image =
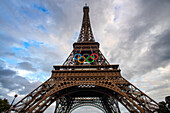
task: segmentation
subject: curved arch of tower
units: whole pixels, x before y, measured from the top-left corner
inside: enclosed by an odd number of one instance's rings
[[[112,65],[108,62],[99,49],[99,43],[95,41],[92,31],[90,23],[89,12],[89,7],[84,5],[83,12],[84,12],[82,25],[79,37],[78,36],[78,41],[73,44],[73,50],[69,56],[66,60],[63,65],[54,65],[54,70],[52,70],[52,75],[49,79],[34,90],[21,100],[11,107],[8,111],[14,111],[18,113],[36,113],[43,112],[55,101],[56,105],[54,113],[70,113],[75,109],[82,106],[86,106],[90,105],[100,109],[105,113],[120,113],[119,104],[120,102],[129,112],[138,113],[152,113],[158,108],[158,104],[152,99],[129,82],[124,78],[122,77],[120,72],[119,65],[117,64]]]

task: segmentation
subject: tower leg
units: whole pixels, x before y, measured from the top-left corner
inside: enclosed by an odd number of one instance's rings
[[[105,108],[106,113],[112,113],[111,108],[109,106],[106,95],[105,97],[102,97],[102,103],[104,110]]]
[[[104,96],[103,98],[102,96],[102,103],[104,108],[107,113],[121,113],[119,108],[118,101],[114,99],[111,97]]]
[[[59,104],[58,104],[57,100],[56,103],[54,113],[57,113],[57,109]]]
[[[115,99],[111,97],[108,98],[108,103],[113,111],[116,113],[121,113],[119,107],[118,101]]]
[[[70,109],[72,105],[72,100],[70,96],[67,96],[67,104],[66,113],[69,113]]]
[[[56,106],[54,112],[55,113],[66,113],[67,103],[67,101],[65,97],[63,97],[57,100],[56,101]]]
[[[71,98],[68,96],[64,96],[66,97],[62,97],[61,99],[56,100],[56,104],[55,108],[54,113],[69,113],[69,112],[71,105]]]

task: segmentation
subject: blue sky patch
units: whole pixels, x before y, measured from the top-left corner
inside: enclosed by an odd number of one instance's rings
[[[117,17],[114,17],[114,21],[118,20],[117,19]]]
[[[115,10],[119,10],[121,7],[122,6],[118,6],[118,5],[114,7]]]
[[[79,38],[79,33],[81,32],[76,32],[74,36],[74,37],[71,38],[75,41],[77,41],[78,36]]]
[[[40,81],[43,82],[47,80],[49,76],[45,76],[48,75],[49,75],[49,73],[39,72],[35,73],[30,73],[27,75],[26,76],[27,79],[30,80]]]
[[[33,40],[29,41],[25,41],[23,42],[24,48],[28,49],[28,48],[33,46],[38,48],[43,44],[45,43],[41,42],[40,42]],[[22,48],[17,48],[20,49],[22,50]]]
[[[21,11],[26,15],[30,16],[30,14],[28,10],[24,9]]]
[[[28,52],[23,48],[15,47],[13,47],[12,50],[16,55],[17,56],[21,57],[24,56],[29,56]]]
[[[121,8],[122,7],[118,5],[114,7],[115,15],[114,20],[113,18],[114,22],[116,22],[117,18],[118,20],[119,14],[118,12]]]
[[[43,42],[39,42],[34,40],[32,40],[31,44],[34,46],[39,48],[41,46],[39,45],[45,44]]]
[[[47,30],[43,25],[39,25],[38,27],[37,25],[37,28],[43,31],[47,31]]]
[[[24,44],[25,48],[29,48],[31,46],[28,42],[24,42]]]
[[[17,64],[18,63],[16,59],[12,58],[0,58],[2,60],[10,64]]]
[[[33,7],[40,11],[45,12],[43,13],[48,13],[48,11],[45,7],[41,5],[33,4]]]
[[[13,49],[14,53],[16,51],[21,51],[25,49],[22,48],[14,47]]]

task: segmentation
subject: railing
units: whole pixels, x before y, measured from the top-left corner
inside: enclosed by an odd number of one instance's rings
[[[55,70],[53,71],[57,71],[62,70],[60,71],[65,70],[120,70],[119,67],[119,65],[117,64],[113,65],[77,65],[65,66],[61,65],[63,66],[59,66],[55,65],[53,66]]]

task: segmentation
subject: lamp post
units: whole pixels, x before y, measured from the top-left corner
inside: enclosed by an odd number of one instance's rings
[[[14,95],[14,98],[10,106],[10,108],[13,104],[15,100],[15,98],[19,95],[15,94],[17,95]]]

